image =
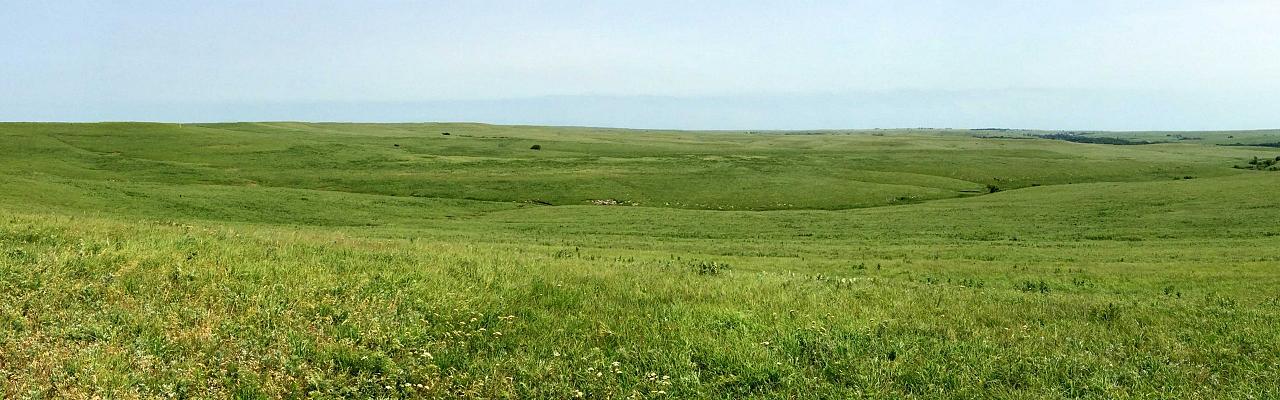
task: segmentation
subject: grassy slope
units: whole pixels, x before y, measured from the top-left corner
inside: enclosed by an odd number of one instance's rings
[[[1224,167],[1253,156],[1272,154],[1265,149],[1170,145],[1123,148],[1032,140],[977,139],[960,132],[941,133],[921,132],[891,133],[886,136],[859,135],[699,134],[616,130],[531,128],[462,124],[397,125],[389,126],[279,123],[202,125],[72,124],[0,124],[0,136],[9,144],[0,149],[0,165],[14,175],[43,180],[48,175],[85,180],[271,187],[421,197],[517,202],[535,200],[559,204],[585,204],[594,199],[620,199],[651,206],[705,209],[844,209],[957,197],[983,191],[988,183],[1003,188],[1083,182],[1161,180],[1186,176],[1207,177],[1242,173]],[[533,143],[543,145],[542,151],[528,150]]]
[[[655,132],[477,125],[322,125],[274,123],[193,126],[0,124],[0,211],[0,370],[3,396],[233,395],[564,397],[755,397],[1273,397],[1279,380],[1280,234],[1273,194],[1280,174],[1228,168],[1247,157],[1276,155],[1263,149],[1177,144],[1146,146],[1085,145],[1043,140],[976,139],[963,132],[889,132],[818,135]],[[644,207],[583,205],[598,197],[634,200]],[[988,184],[1014,189],[988,195],[972,193]],[[714,212],[717,208],[795,210]],[[522,203],[530,198],[566,206]]]

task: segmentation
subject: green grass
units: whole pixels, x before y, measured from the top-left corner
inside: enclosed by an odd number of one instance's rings
[[[1280,156],[1280,149],[1213,145],[1229,136],[1280,142],[1267,131],[1177,133],[1206,139],[1137,146],[1093,145],[1041,139],[981,138],[991,131],[903,130],[805,132],[683,132],[453,124],[0,124],[0,398],[275,397],[448,398],[1274,398],[1280,393],[1280,210],[1275,204],[1280,172],[1231,168],[1251,159]],[[1146,138],[1176,133],[1120,133],[1114,137]],[[592,206],[604,198],[638,205]]]

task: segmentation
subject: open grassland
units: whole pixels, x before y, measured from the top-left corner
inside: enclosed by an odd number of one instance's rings
[[[1262,143],[1280,140],[1267,131],[1178,133],[1208,139],[1128,146],[1075,143],[986,131],[908,130],[805,132],[684,132],[445,124],[0,124],[0,397],[129,397],[827,398],[1280,398],[1280,172],[1231,168],[1253,158],[1280,157],[1280,148],[1213,145],[1237,134]],[[1173,133],[1124,133],[1113,137],[1156,138]]]

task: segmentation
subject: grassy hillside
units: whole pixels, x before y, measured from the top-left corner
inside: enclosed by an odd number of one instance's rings
[[[1212,145],[1209,141],[1242,133],[1177,133],[1215,138],[1136,146],[1086,144],[980,131],[680,132],[457,124],[0,124],[0,398],[44,397],[707,398],[1268,398],[1280,395],[1280,211],[1274,200],[1280,172],[1231,168],[1253,157],[1280,157],[1280,148]]]

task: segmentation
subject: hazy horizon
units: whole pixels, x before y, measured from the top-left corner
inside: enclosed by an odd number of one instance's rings
[[[0,19],[0,121],[98,121],[210,122],[279,120],[371,122],[472,121],[485,123],[679,129],[838,129],[926,127],[1097,130],[1231,130],[1280,128],[1280,31],[1269,26],[1280,19],[1280,3],[1265,1],[1063,1],[1030,3],[1010,1],[815,2],[656,2],[641,7],[619,2],[580,4],[565,2],[271,2],[170,3],[154,1],[40,4],[0,0],[6,12]]]

